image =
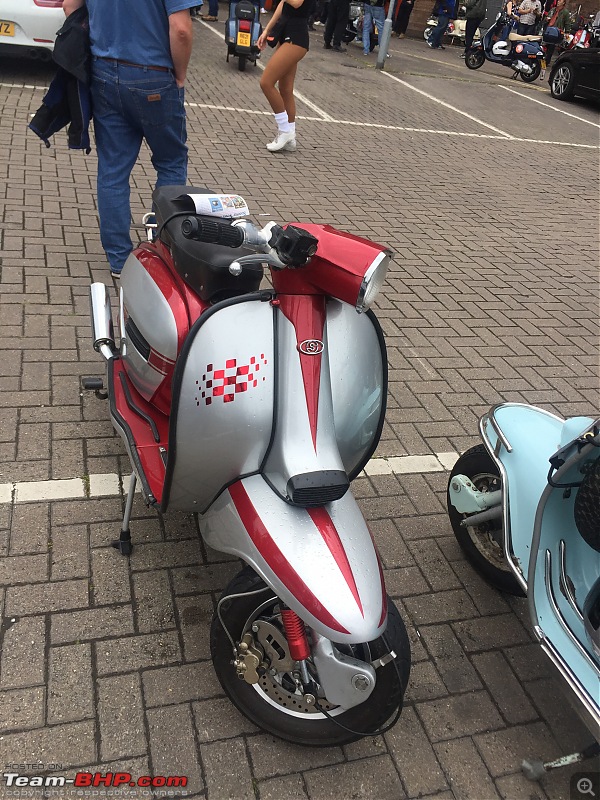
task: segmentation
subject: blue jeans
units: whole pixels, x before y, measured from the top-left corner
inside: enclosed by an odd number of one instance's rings
[[[367,55],[370,51],[370,34],[373,27],[377,26],[379,41],[381,41],[381,37],[383,30],[383,26],[385,22],[385,10],[383,6],[380,7],[364,4],[363,33],[363,52]]]
[[[436,27],[433,30],[429,38],[429,40],[434,48],[439,48],[441,44],[442,37],[448,26],[450,18],[447,16],[439,16]]]
[[[209,0],[208,7],[208,15],[218,17],[219,7],[218,0]]]
[[[178,88],[172,73],[131,66],[94,58],[92,69],[92,104],[98,163],[97,191],[101,241],[112,271],[120,271],[132,249],[130,230],[131,217],[129,178],[144,138],[151,152],[151,160],[157,174],[156,186],[169,185],[185,185],[187,176],[186,119],[184,105],[184,90]]]

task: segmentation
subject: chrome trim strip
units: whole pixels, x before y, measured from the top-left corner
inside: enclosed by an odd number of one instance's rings
[[[570,629],[557,603],[551,582],[551,565],[552,557],[550,551],[546,549],[545,556],[545,579],[547,596],[553,611],[562,628],[568,636],[584,658],[595,671],[598,672],[598,665],[593,661],[591,656],[581,644]]]
[[[559,545],[560,571],[560,575],[559,586],[561,591],[575,612],[579,619],[583,622],[583,616],[577,604],[576,599],[571,588],[572,584],[569,579],[566,570],[566,543],[561,538]]]
[[[512,453],[513,449],[508,440],[502,431],[493,413],[498,406],[494,406],[491,410],[488,416],[491,425],[498,438],[495,449],[496,455],[499,455],[500,448],[498,443],[500,443],[504,446],[508,453]]]

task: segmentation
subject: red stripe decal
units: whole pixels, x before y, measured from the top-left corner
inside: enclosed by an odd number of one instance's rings
[[[353,595],[364,619],[364,612],[356,584],[348,558],[338,532],[332,520],[327,511],[323,508],[310,508],[306,509],[330,551],[348,586]]]
[[[280,295],[280,309],[293,325],[296,333],[297,347],[302,342],[308,340],[322,341],[323,337],[325,321],[325,300],[323,296],[303,295]],[[319,391],[320,387],[320,378],[322,361],[321,354],[306,354],[298,350],[303,379],[309,422],[315,451],[316,449]]]
[[[309,612],[322,623],[331,629],[345,634],[349,633],[325,608],[286,559],[262,522],[246,490],[240,481],[228,489],[240,518],[252,541],[273,572],[278,575],[294,595]]]
[[[148,364],[154,368],[157,371],[165,375],[173,368],[175,361],[164,356],[151,348],[150,354],[148,360]]]

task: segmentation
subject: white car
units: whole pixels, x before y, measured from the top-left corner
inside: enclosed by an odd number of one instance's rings
[[[16,46],[25,53],[29,50],[36,50],[31,54],[50,53],[53,49],[57,31],[62,27],[65,17],[62,8],[62,0],[0,0],[0,48],[4,50],[4,45]]]

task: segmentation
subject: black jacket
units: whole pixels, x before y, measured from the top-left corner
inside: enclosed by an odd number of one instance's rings
[[[58,65],[58,70],[40,107],[28,127],[35,133],[50,147],[49,137],[68,125],[68,145],[70,149],[83,149],[86,153],[90,152],[89,124],[91,119],[90,67],[91,59],[89,36],[89,21],[86,7],[82,6],[66,18],[65,22],[58,32],[53,53],[53,59]]]

